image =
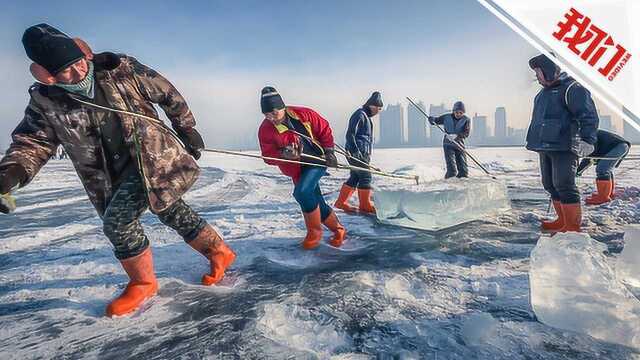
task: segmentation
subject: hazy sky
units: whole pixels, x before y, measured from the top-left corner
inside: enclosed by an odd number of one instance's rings
[[[324,1],[174,1],[163,4],[159,1],[63,1],[19,1],[5,3],[0,18],[0,89],[3,101],[0,110],[0,148],[7,146],[9,133],[21,119],[27,100],[27,88],[33,81],[28,72],[29,62],[20,41],[24,28],[45,21],[70,35],[84,38],[96,52],[111,51],[126,53],[153,67],[171,80],[188,100],[208,145],[222,147],[255,140],[258,125],[262,119],[259,107],[259,90],[266,85],[272,85],[279,89],[286,103],[312,106],[330,121],[341,141],[347,120],[352,111],[363,103],[373,90],[380,90],[386,103],[395,103],[409,96],[431,103],[445,102],[449,107],[455,100],[462,99],[470,116],[477,112],[488,116],[491,127],[496,106],[506,106],[508,120],[513,127],[527,127],[530,115],[532,98],[539,88],[526,62],[536,51],[474,0],[441,1],[409,0],[387,1],[378,0]]]

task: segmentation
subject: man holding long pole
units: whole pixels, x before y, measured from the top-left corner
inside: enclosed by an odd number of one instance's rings
[[[468,176],[468,170],[466,154],[463,150],[464,146],[464,139],[468,137],[470,133],[470,120],[465,114],[465,107],[462,101],[457,101],[453,106],[453,113],[447,113],[437,117],[429,116],[428,120],[431,125],[444,125],[445,134],[443,140],[443,146],[447,170],[445,175],[445,179],[453,177],[463,178]]]

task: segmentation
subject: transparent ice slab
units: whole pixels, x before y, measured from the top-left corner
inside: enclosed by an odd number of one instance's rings
[[[595,338],[640,349],[640,302],[616,276],[615,270],[609,265],[616,259],[608,258],[604,253],[607,249],[606,245],[590,238],[586,233],[561,233],[552,237],[542,236],[531,254],[529,279],[530,283],[531,305],[539,321],[553,327],[587,334]]]
[[[374,199],[378,220],[383,223],[423,230],[437,231],[471,221],[488,218],[510,209],[510,202],[508,198],[506,185],[502,182],[486,178],[454,178],[446,180],[440,180],[417,185],[410,185],[406,184],[380,187],[374,193]]]

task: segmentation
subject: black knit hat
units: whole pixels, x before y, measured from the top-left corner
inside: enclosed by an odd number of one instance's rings
[[[49,71],[54,76],[67,67],[84,57],[84,54],[74,40],[65,34],[48,24],[42,23],[28,28],[23,35],[22,40],[27,56],[34,62],[40,65]]]
[[[459,111],[466,112],[464,103],[462,101],[458,101],[454,103],[452,111]]]
[[[544,54],[539,55],[534,57],[529,60],[529,65],[531,69],[540,68],[543,73],[546,80],[551,82],[555,78],[560,69],[555,63]]]
[[[276,109],[284,109],[285,105],[280,95],[274,87],[266,86],[261,91],[261,97],[260,101],[261,109],[263,114],[269,113]]]
[[[364,105],[367,106],[372,106],[383,107],[383,103],[381,94],[378,91],[374,91]]]

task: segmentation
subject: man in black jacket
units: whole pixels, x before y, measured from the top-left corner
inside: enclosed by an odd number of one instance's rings
[[[590,156],[590,158],[586,158],[581,161],[577,169],[577,176],[581,176],[584,171],[593,164],[596,164],[596,185],[597,191],[584,200],[587,205],[599,205],[610,201],[614,195],[615,191],[615,185],[613,173],[613,169],[617,167],[628,153],[631,145],[629,142],[622,137],[614,133],[599,129],[597,132],[597,140],[594,151]]]
[[[565,232],[570,231],[580,231],[582,216],[579,192],[575,182],[575,176],[579,157],[585,157],[593,152],[599,120],[595,106],[589,91],[561,70],[552,60],[541,54],[529,60],[529,67],[535,71],[538,81],[543,87],[535,97],[532,118],[526,138],[526,149],[539,153],[542,182],[544,189],[551,195],[558,219],[551,221],[542,221],[542,230]]]
[[[379,113],[383,106],[382,98],[380,93],[376,91],[370,97],[363,106],[355,111],[350,118],[346,135],[346,149],[350,155],[349,163],[354,166],[367,168],[369,164],[373,145],[373,123],[371,118]],[[371,201],[371,173],[365,171],[351,170],[350,177],[343,185],[334,206],[348,212],[354,212],[358,210],[362,212],[371,214],[375,213],[375,208]],[[359,207],[360,208],[356,209],[348,204],[349,197],[358,189]]]

